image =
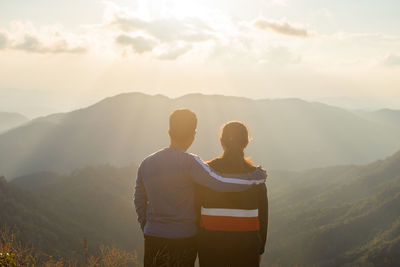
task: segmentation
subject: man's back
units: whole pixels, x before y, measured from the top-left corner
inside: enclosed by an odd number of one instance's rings
[[[166,148],[151,155],[144,160],[139,171],[139,176],[142,176],[143,182],[149,202],[147,207],[146,222],[144,229],[144,233],[148,235],[169,238],[183,238],[192,236],[196,234],[196,216],[194,204],[194,185],[186,171],[188,162],[188,154],[177,148]]]

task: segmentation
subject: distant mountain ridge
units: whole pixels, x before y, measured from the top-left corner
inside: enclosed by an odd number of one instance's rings
[[[0,134],[3,132],[13,128],[21,125],[29,120],[29,119],[22,115],[17,113],[1,112],[0,113]]]
[[[37,119],[0,135],[0,170],[8,179],[34,172],[51,171],[66,173],[74,169],[90,165],[109,163],[118,166],[126,165],[132,162],[139,162],[147,155],[168,145],[168,117],[171,111],[179,107],[188,107],[197,113],[199,121],[197,135],[191,151],[207,159],[218,156],[221,152],[218,136],[221,125],[230,120],[242,120],[248,125],[253,138],[247,150],[247,155],[266,168],[296,170],[339,164],[357,164],[370,162],[393,153],[400,148],[399,129],[395,127],[368,119],[346,110],[317,103],[312,103],[297,99],[263,100],[254,100],[238,97],[193,94],[173,99],[161,95],[151,96],[140,93],[127,93],[105,99],[91,106],[68,113],[55,114]]]
[[[386,109],[381,109],[379,110],[370,112],[362,111],[355,112],[359,115],[367,119],[372,120],[376,122],[383,123],[389,125],[391,125],[398,128],[400,127],[400,110]]]

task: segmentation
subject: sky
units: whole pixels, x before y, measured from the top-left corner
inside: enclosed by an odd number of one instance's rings
[[[115,94],[134,91],[175,97],[190,93],[218,94],[242,96],[252,98],[284,98],[293,97],[319,101],[354,108],[400,108],[400,0],[338,0],[334,1],[322,0],[121,0],[110,1],[82,0],[57,1],[51,0],[0,0],[0,111],[17,111],[31,117],[78,108]]]

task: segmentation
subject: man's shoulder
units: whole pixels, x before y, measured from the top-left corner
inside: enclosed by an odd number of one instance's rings
[[[165,150],[166,149],[161,149],[145,157],[142,161],[140,165],[141,166],[147,165],[147,164],[152,162],[161,156]]]
[[[141,165],[146,165],[154,163],[158,161],[160,161],[171,160],[175,158],[179,160],[181,160],[184,158],[197,156],[193,154],[190,154],[182,150],[178,149],[165,148],[157,151],[149,155],[142,161]]]

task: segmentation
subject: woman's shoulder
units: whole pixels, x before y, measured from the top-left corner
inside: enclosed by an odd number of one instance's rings
[[[217,158],[212,159],[206,162],[211,168],[217,168],[221,163],[221,157],[217,157]]]
[[[233,174],[246,173],[254,171],[257,169],[251,162],[247,162],[246,160],[239,162],[233,162],[223,157],[219,157],[211,160],[206,163],[215,171],[221,173],[228,173]]]

